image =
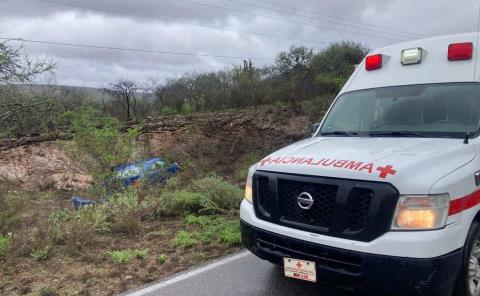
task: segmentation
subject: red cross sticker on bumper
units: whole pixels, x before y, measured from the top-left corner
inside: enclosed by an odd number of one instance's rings
[[[376,170],[380,172],[379,177],[385,179],[389,174],[394,175],[396,174],[396,170],[392,169],[395,168],[391,165],[387,165],[384,167],[377,167],[377,169]]]

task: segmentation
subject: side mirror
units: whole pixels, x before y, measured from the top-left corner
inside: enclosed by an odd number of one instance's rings
[[[316,123],[312,125],[311,130],[311,136],[313,137],[315,134],[317,130],[320,125],[320,123]]]

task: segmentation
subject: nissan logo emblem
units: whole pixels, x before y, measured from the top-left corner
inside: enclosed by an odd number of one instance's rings
[[[307,192],[302,192],[297,198],[297,203],[300,208],[306,210],[308,210],[313,206],[314,202],[312,195]]]

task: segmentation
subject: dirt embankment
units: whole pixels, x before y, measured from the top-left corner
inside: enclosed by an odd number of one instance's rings
[[[213,171],[226,176],[232,176],[240,163],[244,162],[248,154],[261,157],[278,148],[308,136],[311,122],[307,116],[290,117],[285,113],[268,107],[259,109],[233,110],[203,114],[195,114],[183,116],[165,117],[154,120],[149,120],[141,126],[143,132],[140,138],[143,144],[143,151],[139,151],[139,157],[156,156],[164,156],[181,164],[187,162],[204,170]],[[55,139],[64,139],[69,138],[62,133],[61,137],[53,136],[39,136],[35,138],[7,140],[0,142],[0,181],[11,183],[24,189],[34,191],[50,189],[59,190],[79,190],[87,188],[91,182],[92,178],[81,164],[73,162],[62,149],[55,143]]]

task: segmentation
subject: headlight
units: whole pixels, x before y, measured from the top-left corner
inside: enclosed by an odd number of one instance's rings
[[[253,202],[253,191],[252,187],[253,179],[253,175],[255,171],[256,164],[249,167],[248,174],[246,182],[245,191],[245,199],[251,203]]]
[[[443,228],[445,226],[448,215],[450,198],[448,194],[436,194],[434,195],[401,195],[397,205],[392,225],[392,230],[430,230]]]

